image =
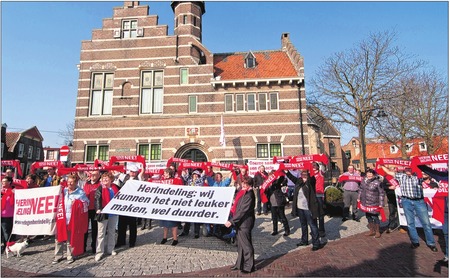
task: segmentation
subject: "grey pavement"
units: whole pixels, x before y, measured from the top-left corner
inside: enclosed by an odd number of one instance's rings
[[[107,256],[98,262],[94,261],[94,255],[90,253],[81,256],[70,265],[64,260],[54,266],[51,262],[54,257],[54,241],[46,241],[36,240],[28,247],[21,258],[1,256],[1,265],[3,269],[14,270],[41,276],[68,276],[91,277],[161,275],[189,273],[233,265],[237,257],[236,246],[214,237],[202,237],[195,239],[191,227],[191,233],[186,237],[180,237],[178,246],[170,246],[171,239],[164,245],[159,244],[162,238],[162,229],[157,225],[159,221],[153,220],[153,229],[141,231],[139,227],[136,246],[132,248],[117,248],[117,256]],[[283,237],[283,228],[279,223],[279,235],[272,236],[272,223],[270,214],[257,216],[255,227],[252,234],[256,260],[259,261],[283,255],[301,249],[310,249],[311,245],[304,247],[297,247],[296,243],[300,242],[300,224],[298,218],[293,218],[290,214],[290,208],[285,208],[291,230],[291,236]],[[342,222],[340,217],[331,218],[326,215],[325,222],[327,236],[321,240],[331,242],[367,231],[367,222],[365,217],[361,217],[361,222],[351,221]]]

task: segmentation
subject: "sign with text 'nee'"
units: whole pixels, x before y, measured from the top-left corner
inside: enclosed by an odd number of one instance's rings
[[[200,223],[223,224],[227,221],[231,207],[235,189],[234,187],[208,187],[171,185],[133,180],[128,180],[118,193],[101,212],[104,213],[153,219]]]

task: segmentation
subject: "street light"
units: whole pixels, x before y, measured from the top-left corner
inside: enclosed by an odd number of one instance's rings
[[[358,112],[358,126],[360,145],[361,149],[360,162],[360,168],[361,172],[366,172],[367,165],[366,160],[366,151],[365,132],[365,128],[363,128],[362,121],[362,113],[367,112],[371,112],[377,110],[378,110],[377,116],[376,114],[375,117],[386,117],[387,115],[382,108],[378,107],[373,108],[361,110],[361,108]]]

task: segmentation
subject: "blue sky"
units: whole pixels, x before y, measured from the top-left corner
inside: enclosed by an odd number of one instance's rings
[[[405,52],[427,62],[448,78],[448,33],[448,2],[295,2],[291,1],[279,2],[205,2],[206,12],[203,17],[203,43],[212,53],[281,49],[281,33],[290,33],[290,39],[305,59],[306,92],[308,96],[308,80],[315,76],[317,70],[332,54],[350,49],[357,43],[366,38],[371,32],[396,31],[398,35],[395,44]],[[2,92],[2,123],[8,124],[8,131],[21,131],[36,125],[44,137],[44,146],[59,147],[64,143],[56,132],[66,129],[66,125],[74,121],[78,78],[77,66],[80,57],[81,41],[91,39],[91,30],[102,28],[102,19],[112,17],[114,7],[123,6],[122,2],[1,2],[2,66],[1,86]],[[173,35],[173,13],[169,2],[152,2],[140,1],[141,5],[149,5],[149,13],[159,15],[159,24],[169,25],[169,35]],[[342,144],[346,143],[357,131],[342,130]]]

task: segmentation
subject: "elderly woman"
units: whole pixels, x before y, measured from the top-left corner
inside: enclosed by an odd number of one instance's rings
[[[96,216],[98,223],[98,233],[96,250],[95,261],[99,261],[103,257],[104,253],[110,254],[114,256],[114,255],[118,254],[114,251],[115,243],[115,230],[118,220],[118,216],[110,214],[102,213],[102,210],[119,191],[118,187],[112,183],[115,179],[113,174],[110,171],[101,175],[101,186],[98,187],[95,192],[95,204]]]
[[[242,273],[249,273],[255,271],[254,260],[254,248],[252,242],[252,237],[251,233],[255,222],[255,195],[253,189],[253,179],[248,176],[244,176],[242,182],[242,189],[237,193],[231,210],[234,212],[231,219],[224,224],[227,228],[234,226],[237,232],[236,236],[237,242],[238,256],[235,265],[230,268],[233,270],[241,270]]]
[[[361,183],[361,187],[359,192],[358,201],[360,205],[361,210],[366,212],[366,217],[368,221],[368,224],[370,231],[364,235],[369,236],[375,236],[375,238],[381,237],[379,229],[380,225],[379,210],[383,209],[383,205],[385,196],[385,192],[380,180],[373,169],[367,170],[365,179]]]
[[[81,202],[85,202],[89,205],[89,200],[85,193],[81,188],[77,186],[78,177],[75,175],[69,175],[67,179],[67,187],[63,189],[66,225],[70,226],[72,218],[73,206],[76,200],[80,200]],[[55,257],[52,263],[55,264],[59,262],[62,258],[63,254],[63,246],[65,243],[67,252],[66,254],[67,258],[67,263],[71,263],[74,262],[73,254],[74,255],[83,253],[83,245],[78,251],[74,252],[74,248],[71,244],[74,240],[75,228],[67,230],[67,241],[61,242],[58,241],[58,237],[55,238]],[[79,242],[83,241],[85,231],[82,231],[82,238],[77,240]],[[72,224],[76,224],[76,217],[72,222]],[[79,223],[75,225],[82,225],[87,223]],[[87,229],[87,225],[85,225],[86,231]],[[58,254],[61,252],[61,255]]]

